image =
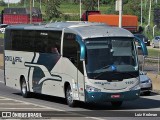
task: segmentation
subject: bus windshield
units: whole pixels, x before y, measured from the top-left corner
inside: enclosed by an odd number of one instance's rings
[[[116,79],[133,78],[133,76],[138,76],[138,65],[136,51],[135,43],[133,38],[117,37],[116,38],[110,37],[111,38],[105,37],[101,37],[103,38],[90,38],[85,40],[86,48],[87,49],[86,52],[86,70],[87,74],[90,79],[96,79],[105,80],[112,79],[112,80]],[[118,75],[110,74],[112,73],[116,73]],[[127,74],[123,75],[125,74],[123,73],[129,73]]]

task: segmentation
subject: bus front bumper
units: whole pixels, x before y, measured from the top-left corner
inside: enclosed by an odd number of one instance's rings
[[[99,92],[89,92],[85,91],[86,101],[86,102],[91,103],[89,102],[100,103],[104,102],[119,101],[127,101],[131,100],[138,99],[140,94],[140,89],[134,91],[130,91],[115,93]]]

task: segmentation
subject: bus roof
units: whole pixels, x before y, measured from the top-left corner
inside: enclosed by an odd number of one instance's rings
[[[12,25],[8,27],[7,28],[7,29],[28,30],[55,30],[62,31],[64,29],[80,35],[82,38],[82,39],[98,37],[134,37],[133,34],[126,30],[122,28],[114,27],[109,26],[103,23],[99,23],[83,22],[55,22],[55,23],[41,24],[37,25],[39,24],[22,25]]]

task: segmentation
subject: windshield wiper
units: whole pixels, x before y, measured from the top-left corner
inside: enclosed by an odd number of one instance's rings
[[[128,72],[126,72],[114,71],[113,74],[124,74],[131,75],[129,76],[136,78],[134,77],[138,77],[137,76]]]
[[[112,71],[111,74],[124,74],[125,76],[125,74],[129,75],[134,78],[138,77],[137,76],[133,74],[126,72],[114,71]],[[103,72],[94,77],[94,79],[95,79],[101,76],[108,71],[104,71],[106,72]]]
[[[115,71],[116,71],[116,66],[112,65],[107,65],[99,69],[101,70],[102,69],[106,69],[110,67],[112,67],[112,70]],[[95,79],[101,76],[108,71],[104,71],[106,72],[102,72],[93,78]]]

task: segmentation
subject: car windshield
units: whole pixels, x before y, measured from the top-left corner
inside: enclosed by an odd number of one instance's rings
[[[111,73],[116,72],[114,71],[121,72],[127,72],[131,74],[137,73],[138,69],[137,60],[135,47],[134,40],[133,38],[110,38],[105,37],[101,38],[90,38],[85,40],[86,48],[87,48],[86,63],[86,68],[87,74],[90,79],[105,79],[103,80],[110,79],[114,79],[114,77],[109,77]],[[116,76],[119,78],[130,78],[134,76],[128,75],[124,76],[124,74],[120,74]],[[102,73],[106,73],[102,75],[101,76]],[[95,77],[98,75],[99,77]]]

